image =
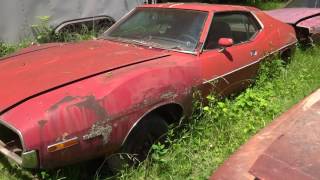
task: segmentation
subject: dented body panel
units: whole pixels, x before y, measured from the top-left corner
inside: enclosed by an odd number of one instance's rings
[[[0,81],[1,87],[8,87],[0,89],[0,124],[0,128],[12,127],[14,134],[18,134],[21,142],[22,152],[36,151],[39,163],[36,168],[54,168],[113,153],[119,149],[137,123],[148,114],[166,105],[175,105],[182,108],[184,117],[190,115],[192,109],[193,91],[198,90],[205,94],[213,90],[225,96],[242,90],[256,75],[260,61],[272,54],[282,52],[293,47],[296,42],[293,28],[271,18],[261,11],[254,8],[235,6],[221,6],[198,4],[161,4],[159,5],[147,5],[142,8],[174,8],[182,10],[189,9],[208,12],[208,16],[201,32],[199,44],[204,44],[215,12],[232,11],[240,11],[252,13],[261,24],[262,28],[254,38],[247,42],[229,47],[222,53],[218,49],[208,50],[198,49],[194,54],[162,49],[121,42],[115,42],[103,39],[76,43],[39,45],[24,50],[0,61]],[[61,142],[66,146],[55,146]],[[211,86],[217,81],[217,85]]]

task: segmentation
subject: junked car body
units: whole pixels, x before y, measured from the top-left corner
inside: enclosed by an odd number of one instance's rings
[[[267,11],[268,14],[281,21],[287,23],[291,25],[295,28],[299,41],[303,43],[307,43],[320,42],[320,0],[292,0],[287,4],[285,8],[278,9],[269,11]]]
[[[193,91],[200,91],[204,96],[213,91],[223,95],[228,95],[242,90],[255,78],[260,62],[271,54],[279,53],[290,55],[297,41],[292,27],[270,17],[256,8],[236,6],[199,4],[170,3],[168,4],[145,5],[135,9],[105,32],[101,39],[74,43],[57,43],[32,46],[0,61],[0,152],[24,167],[29,168],[54,168],[118,152],[137,154],[139,159],[143,160],[152,143],[161,137],[168,129],[168,124],[178,122],[181,117],[190,115],[192,108]]]

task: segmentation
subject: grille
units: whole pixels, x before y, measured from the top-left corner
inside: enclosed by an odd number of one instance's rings
[[[0,143],[2,142],[5,146],[5,148],[18,155],[21,156],[23,149],[21,141],[19,135],[7,127],[1,124],[0,125]]]

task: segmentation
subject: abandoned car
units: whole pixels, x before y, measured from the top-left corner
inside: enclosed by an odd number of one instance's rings
[[[306,44],[315,43],[313,42],[319,43],[320,41],[320,0],[292,0],[285,6],[287,7],[279,9],[268,11],[267,10],[267,14],[283,22],[291,25],[296,29],[297,37],[301,43]]]
[[[272,18],[262,11],[252,7],[199,4],[168,3],[168,4],[145,5],[138,7],[112,26],[100,39],[73,43],[55,43],[32,46],[0,60],[0,152],[8,158],[26,168],[53,168],[120,152],[137,155],[138,160],[144,160],[152,144],[167,132],[169,124],[180,121],[181,117],[191,115],[193,92],[199,91],[205,96],[212,90],[224,96],[242,90],[255,78],[260,62],[271,54],[279,53],[289,57],[297,43],[293,27]]]

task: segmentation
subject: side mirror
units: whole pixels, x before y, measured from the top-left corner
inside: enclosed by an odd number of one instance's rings
[[[232,38],[220,38],[218,42],[218,44],[222,49],[223,47],[223,49],[231,46],[234,45],[234,42]]]

